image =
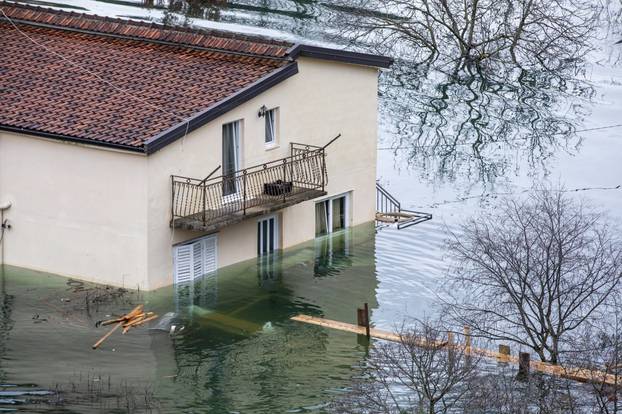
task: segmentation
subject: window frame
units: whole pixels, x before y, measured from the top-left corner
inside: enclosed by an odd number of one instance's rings
[[[280,227],[279,218],[278,214],[272,214],[270,215],[262,217],[257,220],[257,256],[260,257],[268,255],[277,251],[280,249]],[[262,252],[263,243],[262,239],[263,233],[262,225],[264,222],[268,222],[273,219],[273,234],[270,240],[270,235],[269,226],[268,229],[268,233],[266,236],[268,244],[269,244],[271,239],[273,241],[272,251],[269,250],[269,246],[266,252]]]
[[[326,203],[327,227],[327,233],[315,233],[315,238],[342,231],[350,227],[350,219],[351,197],[351,192],[348,192],[325,198],[315,203],[314,207],[321,203]],[[333,205],[334,201],[341,198],[344,198],[344,207],[343,211],[344,219],[344,224],[343,228],[337,229],[333,229],[334,220]],[[314,224],[317,228],[317,210],[315,210],[315,219]]]
[[[279,143],[279,117],[280,112],[279,107],[273,107],[273,108],[266,110],[264,116],[264,146],[268,149],[278,147]],[[272,140],[267,142],[268,134],[268,123],[272,120],[271,130]]]
[[[223,180],[222,203],[225,204],[239,200],[242,196],[241,189],[237,182],[237,178],[234,173],[244,169],[243,154],[244,120],[245,119],[241,118],[223,123],[221,135],[222,145],[221,151]],[[225,162],[224,158],[225,154],[224,150],[225,130],[227,126],[232,126],[236,135],[233,144],[233,156],[235,165],[235,169],[231,177],[235,191],[225,194],[226,180]]]

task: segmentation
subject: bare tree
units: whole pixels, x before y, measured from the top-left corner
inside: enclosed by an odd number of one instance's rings
[[[449,248],[457,266],[450,276],[447,309],[460,323],[470,325],[477,334],[488,339],[510,341],[533,350],[541,360],[557,364],[571,333],[593,319],[597,310],[610,300],[622,283],[622,247],[612,224],[606,222],[603,216],[581,201],[575,201],[562,190],[539,189],[532,192],[527,199],[504,199],[495,213],[465,222],[459,233],[453,234]]]
[[[622,402],[620,402],[620,387],[622,380],[622,309],[616,299],[609,306],[603,307],[598,316],[594,321],[586,325],[574,339],[568,357],[573,365],[592,371],[593,375],[589,383],[592,399],[592,413],[605,414],[622,413]],[[608,375],[606,379],[602,374]]]
[[[344,1],[342,6],[358,12],[336,15],[342,19],[340,26],[358,42],[364,41],[383,50],[409,49],[408,55],[420,62],[431,61],[441,57],[445,60],[463,63],[491,60],[509,60],[520,66],[555,69],[568,60],[580,59],[589,48],[602,6],[591,0],[364,0],[353,1]]]
[[[479,359],[466,354],[463,346],[451,346],[448,342],[448,334],[439,322],[419,322],[412,328],[402,330],[400,343],[377,343],[365,363],[363,377],[355,382],[350,393],[336,402],[332,408],[335,413],[427,413],[431,414],[452,412],[466,406],[473,393],[470,386],[476,376]]]
[[[492,369],[487,373],[480,375],[476,384],[476,393],[469,408],[469,412],[484,413],[522,414],[530,413],[549,414],[564,414],[585,413],[592,412],[581,403],[581,395],[574,390],[572,381],[558,377],[535,374],[530,376],[527,380],[517,380],[516,371],[508,366],[500,366]]]
[[[525,380],[518,380],[515,367],[506,363],[496,364],[466,352],[465,346],[453,342],[453,335],[447,333],[441,320],[433,322],[418,322],[414,328],[402,329],[402,341],[398,343],[380,343],[373,348],[363,367],[363,375],[355,379],[350,391],[332,404],[331,412],[342,414],[366,414],[375,413],[395,414],[485,413],[524,414],[530,413],[553,414],[594,413],[591,402],[583,398],[586,394],[574,389],[572,380],[534,373]]]

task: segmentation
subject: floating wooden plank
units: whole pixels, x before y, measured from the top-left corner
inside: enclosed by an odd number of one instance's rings
[[[154,315],[149,316],[138,320],[132,321],[131,323],[127,324],[126,328],[130,328],[139,326],[158,318],[159,316],[154,314]]]
[[[115,320],[107,321],[101,325],[109,324],[117,322],[115,326],[92,346],[92,349],[96,349],[109,337],[119,328],[128,322],[134,320],[144,318],[143,308],[143,304],[140,304],[127,314]],[[124,333],[127,331],[125,329]]]
[[[615,375],[600,371],[583,368],[561,366],[539,361],[531,361],[530,366],[532,370],[585,383],[591,382],[602,383],[615,386],[619,386],[621,379],[616,379]],[[300,314],[290,318],[291,320],[362,335],[366,335],[366,327],[338,321],[305,315]],[[483,348],[477,348],[472,346],[470,340],[470,336],[466,336],[467,340],[466,344],[457,343],[450,346],[463,349],[466,355],[477,355],[488,358],[496,359],[515,364],[519,364],[519,357],[498,352]],[[403,337],[398,334],[373,328],[370,328],[370,336],[379,339],[394,342],[401,342]],[[422,338],[414,339],[423,347],[431,347],[448,346],[448,342],[437,342],[431,343]]]
[[[113,333],[124,324],[123,320],[116,325],[107,333],[95,343],[92,347],[92,349],[96,349]]]

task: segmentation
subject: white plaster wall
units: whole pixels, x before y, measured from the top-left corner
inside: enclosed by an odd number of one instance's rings
[[[221,163],[222,124],[243,119],[242,144],[242,166],[247,167],[288,156],[290,141],[323,146],[340,132],[343,136],[327,149],[328,185],[326,191],[331,195],[352,191],[351,226],[373,220],[375,213],[376,148],[377,134],[377,69],[306,58],[298,59],[299,73],[167,147],[148,157],[149,173],[149,220],[148,253],[150,289],[172,284],[172,267],[171,248],[172,244],[200,236],[197,232],[174,230],[169,228],[171,195],[170,174],[202,178]],[[256,218],[220,230],[218,237],[218,263],[220,267],[256,256]],[[315,234],[314,200],[282,210],[282,247],[286,248],[313,238]],[[269,108],[279,107],[279,146],[267,151],[264,142],[264,119],[257,116],[258,109],[263,105]]]
[[[10,201],[14,205],[4,213],[13,228],[6,231],[0,251],[0,260],[7,264],[93,281],[134,288],[147,286],[147,214],[147,164],[145,156],[9,133],[0,131],[0,203]]]

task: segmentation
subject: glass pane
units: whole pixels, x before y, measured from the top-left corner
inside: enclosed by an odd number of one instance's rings
[[[257,231],[257,252],[258,256],[261,255],[261,222],[258,222]]]
[[[265,112],[265,143],[273,143],[275,140],[275,109]]]
[[[268,246],[268,222],[269,221],[266,220],[262,221],[262,249],[261,254],[265,254],[269,251]]]
[[[332,200],[333,205],[332,218],[332,227],[333,231],[345,228],[345,195],[344,197],[340,197],[336,199]]]
[[[269,253],[274,251],[275,243],[275,238],[274,219],[272,218],[270,219],[269,220],[269,245],[268,243],[269,249],[268,248]]]
[[[328,211],[327,206],[328,206],[327,202],[320,202],[316,204],[316,236],[322,235],[328,233]]]
[[[224,180],[223,181],[223,195],[229,195],[237,192],[237,188],[235,178],[235,173],[237,169],[236,150],[236,146],[238,138],[237,135],[238,128],[236,128],[236,122],[223,125],[223,137],[222,146],[223,152],[222,157],[223,159],[222,164]]]

